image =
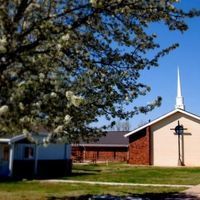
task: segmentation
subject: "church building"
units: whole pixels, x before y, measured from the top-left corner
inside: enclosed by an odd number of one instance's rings
[[[126,134],[125,137],[129,138],[129,154],[128,163],[138,165],[170,166],[200,166],[200,117],[196,115],[185,110],[184,99],[182,96],[180,74],[178,68],[177,83],[177,93],[175,109],[172,111],[142,126]]]

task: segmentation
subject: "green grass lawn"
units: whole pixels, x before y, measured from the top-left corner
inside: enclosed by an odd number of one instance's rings
[[[81,195],[109,194],[121,196],[142,196],[140,195],[148,196],[151,194],[160,196],[178,192],[183,190],[186,188],[150,187],[144,187],[116,186],[111,186],[80,184],[58,183],[46,183],[35,180],[36,181],[20,181],[0,182],[0,200],[64,200],[73,199],[80,196],[79,200],[86,200]],[[191,184],[195,185],[200,183],[200,168],[169,168],[147,167],[138,167],[132,166],[125,164],[117,164],[119,163],[111,164],[109,163],[108,165],[104,164],[79,165],[75,164],[73,168],[73,173],[71,177],[65,177],[65,179],[84,180],[98,181],[117,182],[142,183],[179,184]],[[71,199],[68,197],[73,197]]]
[[[110,163],[110,164],[86,165],[75,164],[73,170],[73,174],[71,177],[67,177],[67,179],[82,180],[98,181],[117,182],[139,183],[158,184],[174,184],[193,185],[200,184],[200,168],[179,167],[173,168],[157,167],[146,166],[140,167],[124,164],[118,164]]]
[[[117,186],[106,186],[81,184],[45,183],[41,183],[38,181],[22,181],[20,182],[14,182],[0,183],[0,200],[66,200],[71,199],[68,197],[77,197],[86,195],[105,194],[109,194],[121,196],[129,196],[151,194],[158,195],[177,193],[185,188],[169,188],[163,187],[159,188],[153,187],[139,187]],[[80,198],[81,200],[84,199]]]

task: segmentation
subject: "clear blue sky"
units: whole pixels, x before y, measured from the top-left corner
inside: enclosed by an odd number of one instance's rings
[[[147,114],[140,114],[135,116],[129,120],[131,126],[131,130],[138,126],[141,122],[147,122],[149,119],[152,120],[163,115],[173,110],[175,106],[176,95],[177,75],[177,67],[179,65],[182,84],[182,94],[184,97],[185,102],[186,110],[200,116],[200,16],[199,18],[191,19],[187,20],[189,26],[189,30],[183,34],[179,32],[169,32],[168,29],[161,26],[156,25],[153,30],[153,31],[157,33],[161,47],[166,47],[173,43],[178,42],[181,46],[175,50],[165,57],[161,58],[159,67],[146,71],[142,73],[140,81],[150,86],[151,87],[151,91],[148,95],[140,97],[136,100],[134,105],[143,105],[150,102],[158,96],[161,96],[163,99],[161,107],[157,108],[151,112]],[[185,10],[193,8],[200,9],[200,0],[181,0],[179,6]],[[102,119],[99,121],[99,125],[103,125],[106,121]],[[133,105],[128,107],[129,110]]]

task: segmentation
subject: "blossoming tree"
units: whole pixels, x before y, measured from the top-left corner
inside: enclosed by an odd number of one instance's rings
[[[161,98],[159,97],[150,104],[138,107],[134,104],[134,99],[150,91],[150,87],[138,81],[141,70],[147,69],[158,66],[158,59],[177,47],[177,44],[173,44],[165,49],[160,49],[159,44],[155,42],[156,34],[147,33],[148,28],[151,23],[162,22],[171,30],[178,30],[183,32],[187,30],[187,26],[183,19],[198,16],[198,12],[194,10],[186,12],[176,7],[177,3],[175,0],[149,0],[56,0],[0,0],[0,130],[1,134],[12,134],[37,132],[41,127],[46,129],[49,133],[46,142],[51,140],[64,139],[72,143],[80,138],[84,140],[98,136],[99,129],[92,127],[91,123],[97,121],[98,117],[105,116],[108,120],[116,117],[127,119],[140,112],[147,112],[160,104]],[[131,103],[133,106],[131,110],[125,112],[122,105]],[[152,58],[147,52],[154,52]]]

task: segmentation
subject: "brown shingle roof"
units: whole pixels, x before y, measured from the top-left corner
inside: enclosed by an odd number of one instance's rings
[[[97,142],[93,142],[87,143],[82,142],[78,145],[93,146],[128,146],[129,141],[128,138],[126,138],[123,136],[129,132],[127,131],[108,131],[105,136],[102,136]]]

